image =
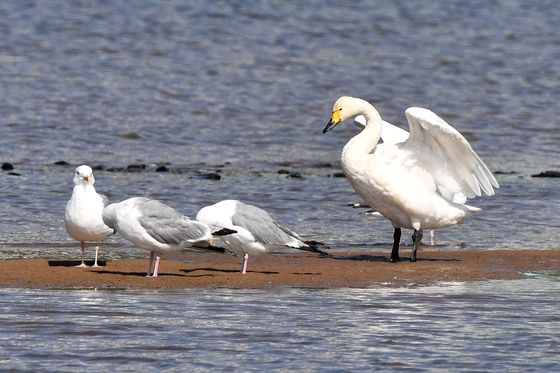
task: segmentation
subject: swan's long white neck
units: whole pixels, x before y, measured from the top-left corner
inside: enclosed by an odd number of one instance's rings
[[[360,133],[352,138],[345,146],[342,153],[341,159],[343,166],[348,163],[349,160],[365,159],[367,155],[371,153],[376,146],[381,136],[381,117],[374,107],[366,101],[360,99],[356,99],[352,117],[361,114],[366,118],[366,126]]]

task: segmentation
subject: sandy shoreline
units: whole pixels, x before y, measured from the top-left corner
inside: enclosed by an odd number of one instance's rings
[[[531,271],[560,271],[560,250],[498,250],[494,251],[424,251],[416,264],[406,261],[396,264],[390,263],[385,252],[335,254],[331,257],[323,257],[310,253],[300,253],[276,255],[263,255],[251,259],[248,275],[241,276],[237,258],[229,255],[204,253],[194,253],[185,261],[162,260],[158,278],[146,278],[147,260],[136,259],[106,261],[104,266],[94,269],[73,268],[80,262],[70,260],[24,259],[0,260],[0,287],[50,289],[54,288],[119,289],[174,289],[197,288],[224,288],[253,289],[277,287],[337,288],[350,287],[367,287],[381,284],[385,286],[422,286],[444,281],[472,281],[490,279],[514,279],[523,278],[525,273]]]

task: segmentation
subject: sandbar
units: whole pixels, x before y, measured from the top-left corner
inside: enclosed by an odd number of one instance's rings
[[[493,279],[523,279],[529,272],[560,271],[560,250],[464,250],[452,251],[438,250],[422,252],[418,262],[412,263],[404,256],[409,253],[402,250],[403,261],[396,263],[388,262],[388,252],[339,252],[326,256],[304,252],[262,255],[250,257],[248,274],[241,276],[239,259],[233,255],[210,253],[191,253],[182,260],[163,258],[160,264],[160,276],[146,279],[147,259],[125,259],[102,261],[102,267],[85,269],[73,267],[80,262],[64,259],[14,259],[0,260],[0,287],[8,288],[63,289],[178,289],[201,288],[261,289],[280,287],[313,288],[362,288],[374,286],[422,286],[455,281],[475,281]]]

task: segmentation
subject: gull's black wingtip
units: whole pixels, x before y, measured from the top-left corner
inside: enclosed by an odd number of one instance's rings
[[[304,241],[304,243],[309,246],[307,247],[303,247],[297,248],[304,251],[305,251],[317,253],[321,255],[327,256],[331,256],[328,252],[318,249],[318,245],[326,249],[329,249],[329,247],[320,242],[311,240],[309,241]]]

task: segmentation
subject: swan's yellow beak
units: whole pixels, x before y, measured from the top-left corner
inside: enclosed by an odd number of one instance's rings
[[[334,110],[332,113],[330,120],[323,130],[323,133],[325,133],[331,130],[337,125],[341,122],[340,111],[341,110]]]

